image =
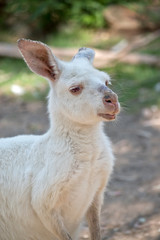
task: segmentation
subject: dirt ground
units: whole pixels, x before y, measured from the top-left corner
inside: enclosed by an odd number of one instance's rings
[[[160,240],[160,111],[155,107],[148,109],[144,109],[138,114],[133,115],[122,112],[119,118],[116,122],[109,123],[105,125],[105,130],[112,140],[114,150],[116,157],[116,161],[115,170],[105,195],[105,199],[101,217],[102,236],[102,240]],[[46,105],[42,102],[25,103],[19,100],[12,100],[5,97],[0,97],[0,137],[8,137],[20,134],[40,134],[46,131],[49,125],[47,115]],[[87,226],[85,226],[81,234],[82,239],[89,239]]]

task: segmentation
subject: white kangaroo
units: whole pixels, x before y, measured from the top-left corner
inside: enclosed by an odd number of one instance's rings
[[[92,67],[92,63],[94,56],[94,50],[87,48],[81,48],[70,62],[63,62],[55,57],[48,46],[40,42],[22,39],[19,39],[18,46],[20,51],[29,68],[34,72],[48,79],[51,88],[49,96],[49,101],[48,108],[50,120],[50,127],[47,133],[41,136],[27,135],[18,136],[10,138],[4,138],[0,140],[0,240],[73,240],[78,239],[78,234],[82,220],[86,217],[89,227],[91,240],[101,240],[100,227],[100,212],[105,188],[111,174],[114,163],[114,158],[109,138],[103,133],[102,121],[110,121],[115,119],[120,110],[120,106],[117,95],[107,87],[110,82],[109,75]]]

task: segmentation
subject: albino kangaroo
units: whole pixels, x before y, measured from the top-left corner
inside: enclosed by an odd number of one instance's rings
[[[102,121],[107,121],[114,120],[119,112],[120,106],[118,100],[117,95],[108,88],[110,81],[109,75],[92,67],[92,63],[94,56],[94,50],[87,48],[81,48],[70,62],[63,62],[56,58],[52,53],[49,47],[42,43],[29,40],[22,39],[18,41],[18,46],[29,68],[34,72],[48,79],[51,88],[49,96],[49,101],[48,108],[50,119],[50,127],[47,133],[41,136],[27,135],[18,136],[11,138],[4,138],[0,140],[0,240],[73,240],[78,239],[78,233],[82,220],[86,216],[90,230],[91,240],[100,240],[100,212],[105,188],[113,168],[114,163],[114,159],[109,139],[105,135],[103,131]]]

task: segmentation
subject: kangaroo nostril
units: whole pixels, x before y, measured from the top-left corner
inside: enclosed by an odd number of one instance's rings
[[[111,97],[107,95],[107,96],[104,97],[104,101],[108,103],[112,103],[111,98]]]

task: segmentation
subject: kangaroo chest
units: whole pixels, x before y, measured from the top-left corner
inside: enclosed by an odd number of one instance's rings
[[[93,161],[86,161],[88,160],[78,163],[76,163],[72,171],[71,170],[71,175],[62,192],[62,196],[61,198],[65,201],[62,201],[62,205],[59,207],[61,208],[63,217],[66,219],[66,224],[72,226],[80,221],[85,214],[92,202],[98,189],[100,188],[102,180],[102,175],[101,173],[103,170],[102,162],[98,159],[93,159]]]

